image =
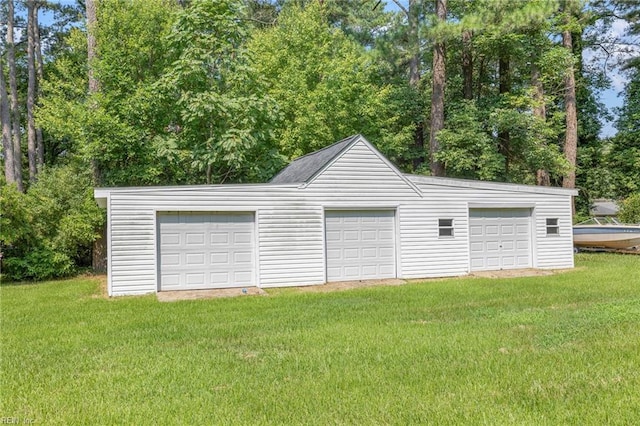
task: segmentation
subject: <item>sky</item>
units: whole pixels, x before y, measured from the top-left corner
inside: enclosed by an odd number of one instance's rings
[[[623,41],[631,44],[626,51],[618,46],[606,46],[611,56],[605,61],[606,53],[600,48],[587,49],[584,53],[584,57],[585,61],[594,61],[595,65],[604,68],[608,77],[611,81],[611,88],[603,91],[600,95],[600,99],[614,116],[615,122],[615,108],[621,107],[623,103],[623,92],[628,82],[628,77],[625,72],[621,71],[618,65],[622,60],[627,59],[632,55],[640,55],[640,41],[637,37],[634,39],[630,39],[625,35],[628,28],[628,23],[621,19],[616,19],[605,29],[604,38],[607,39]],[[613,122],[605,122],[601,134],[602,137],[615,136],[616,130]]]
[[[609,66],[606,70],[607,75],[611,81],[611,88],[604,90],[599,95],[600,99],[615,118],[611,121],[603,123],[603,128],[600,135],[602,137],[609,137],[615,135],[616,131],[614,124],[616,114],[614,109],[622,106],[623,100],[622,93],[628,81],[628,77],[620,70],[618,66],[611,66],[618,63],[620,59],[623,59],[630,56],[628,52],[623,52],[617,49],[610,49],[611,55],[606,62]],[[625,35],[628,25],[625,20],[617,19],[605,30],[605,38],[621,40],[625,40]],[[604,52],[598,48],[584,51],[584,59],[588,61],[594,60],[595,66],[605,68]],[[53,19],[53,13],[40,11],[39,20],[43,25],[47,25],[51,23]],[[636,55],[640,55],[640,40],[636,39],[631,51]],[[75,4],[76,0],[57,0],[57,3],[64,4]],[[392,2],[388,0],[386,9],[396,9]]]

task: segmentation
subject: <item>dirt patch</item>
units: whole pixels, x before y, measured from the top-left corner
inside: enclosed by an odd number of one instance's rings
[[[569,271],[574,269],[551,270],[543,269],[537,269],[530,268],[526,269],[512,269],[508,270],[488,271],[480,271],[469,274],[469,276],[473,277],[492,278],[513,278],[518,277],[541,276],[546,276],[553,275],[560,272]]]
[[[288,287],[276,287],[265,290],[255,287],[222,289],[200,290],[163,291],[157,293],[158,300],[164,302],[201,299],[234,297],[254,295],[268,296],[271,292],[275,293],[280,292],[320,293],[342,291],[353,289],[380,286],[397,286],[409,283],[417,283],[429,281],[439,281],[458,277],[448,278],[429,278],[405,280],[401,279],[387,279],[335,282],[319,285]],[[551,270],[533,269],[516,269],[510,270],[476,272],[460,277],[506,278],[510,278],[534,276],[547,276],[562,272],[571,271],[576,269]]]
[[[380,279],[378,280],[363,280],[351,281],[335,282],[318,285],[286,287],[280,289],[285,290],[300,292],[317,293],[348,290],[350,289],[378,286],[395,286],[407,284],[407,280],[397,279]]]
[[[244,296],[257,295],[267,295],[267,293],[261,289],[256,287],[248,287],[244,288],[211,289],[203,290],[189,290],[167,291],[162,291],[157,293],[158,300],[162,302],[170,302],[182,300],[191,300],[217,298],[223,298]]]

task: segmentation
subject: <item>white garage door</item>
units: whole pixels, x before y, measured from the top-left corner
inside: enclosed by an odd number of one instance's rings
[[[531,267],[531,209],[470,209],[470,243],[471,271],[525,268]]]
[[[394,211],[325,211],[326,224],[327,282],[339,281],[392,278],[396,277],[395,268],[395,252]]]
[[[224,213],[170,212],[158,214],[159,234],[160,290],[202,289],[253,286],[254,281],[254,217],[252,213]]]

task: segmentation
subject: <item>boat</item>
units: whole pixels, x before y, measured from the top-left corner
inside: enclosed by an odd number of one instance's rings
[[[620,223],[614,218],[593,218],[573,226],[573,239],[575,247],[608,248],[606,249],[627,249],[640,247],[640,225],[629,225]]]

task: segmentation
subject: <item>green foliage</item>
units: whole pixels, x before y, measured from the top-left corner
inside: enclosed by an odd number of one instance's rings
[[[86,33],[77,29],[72,31],[66,39],[67,47],[48,68],[47,77],[42,85],[43,94],[38,114],[38,122],[49,135],[61,142],[59,152],[66,157],[78,157],[86,164],[93,163],[100,172],[98,185],[137,185],[164,183],[173,179],[173,171],[159,154],[150,140],[160,126],[157,122],[163,115],[152,89],[167,61],[163,41],[172,21],[175,2],[162,0],[144,1],[144,8],[134,2],[107,0],[98,3],[99,24],[95,30],[100,54],[94,66],[101,85],[101,92],[87,98]]]
[[[633,223],[640,224],[640,191],[630,196],[623,201],[620,207],[618,215],[619,220],[625,223]]]
[[[1,190],[2,212],[0,234],[4,258],[4,274],[11,279],[19,280],[32,279],[39,280],[70,275],[82,264],[87,264],[91,245],[100,235],[98,231],[104,222],[103,212],[95,204],[90,178],[84,173],[71,166],[60,166],[53,168],[45,169],[40,173],[38,181],[30,187],[26,194],[19,193],[14,186],[4,186]]]
[[[326,13],[323,7],[314,2],[303,8],[291,5],[280,14],[277,26],[255,33],[248,47],[256,60],[256,72],[266,78],[269,84],[268,94],[276,100],[282,115],[274,134],[281,153],[289,159],[308,153],[355,133],[362,133],[388,151],[398,153],[404,143],[397,140],[386,130],[391,128],[398,129],[398,104],[391,99],[398,101],[400,92],[392,92],[391,87],[377,84],[377,68],[372,56],[343,33],[329,25]]]
[[[448,112],[447,126],[438,135],[441,141],[441,149],[436,158],[444,163],[448,174],[453,176],[486,180],[495,180],[500,174],[504,168],[504,159],[498,152],[496,142],[483,125],[484,120],[474,101],[463,101],[450,108]]]
[[[625,89],[623,106],[619,109],[619,117],[616,123],[618,132],[613,139],[608,161],[609,167],[616,171],[617,183],[616,187],[618,196],[625,197],[640,190],[640,69],[632,72],[629,83]]]
[[[34,280],[38,281],[47,279],[65,277],[73,274],[77,270],[72,260],[64,253],[55,251],[48,247],[33,247],[31,250],[20,257],[15,257],[11,256],[3,261],[4,273],[10,279],[17,281]]]
[[[183,164],[192,171],[191,180],[195,182],[256,181],[272,175],[280,168],[281,164],[273,146],[272,124],[277,118],[276,105],[264,90],[264,85],[259,74],[253,71],[250,57],[244,46],[247,28],[242,4],[236,0],[206,1],[196,0],[179,12],[171,32],[167,37],[168,45],[177,57],[164,72],[156,87],[163,97],[163,102],[176,106],[165,122],[165,131],[154,140],[171,158],[184,160]]]
[[[445,127],[439,134],[441,142],[441,150],[436,157],[445,164],[448,175],[484,180],[497,180],[524,183],[532,183],[538,169],[544,169],[555,175],[562,174],[567,166],[557,146],[552,143],[557,136],[560,127],[557,121],[558,116],[552,116],[545,120],[541,120],[528,113],[533,106],[531,97],[527,96],[505,95],[494,104],[479,106],[475,100],[465,100],[450,104]],[[503,131],[509,131],[510,143],[506,153],[500,152],[496,135]]]

